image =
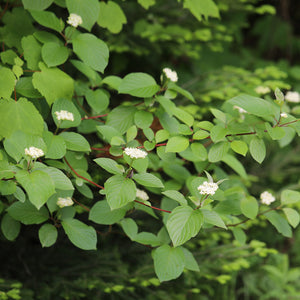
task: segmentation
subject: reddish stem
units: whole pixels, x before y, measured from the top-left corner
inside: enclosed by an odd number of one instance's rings
[[[76,200],[77,199],[72,198],[73,201],[80,206],[85,210],[89,212],[90,210],[90,209]]]
[[[91,150],[104,151],[105,152],[109,150],[106,148],[101,148],[91,147]]]
[[[167,213],[171,213],[171,211],[166,210],[162,209],[152,206],[146,204],[140,201],[136,200],[134,200],[134,201],[143,205],[159,211],[162,211]]]
[[[8,8],[9,0],[7,0],[7,1],[3,10],[0,16],[0,19],[3,17],[6,12]]]
[[[82,120],[91,119],[95,119],[107,116],[109,114],[102,114],[104,115],[92,116],[90,117],[86,116],[80,119]]]
[[[65,156],[64,158],[63,158],[66,163],[75,174],[78,177],[86,181],[87,181],[92,184],[96,186],[101,189],[104,189],[104,187],[84,177],[77,173],[74,169],[70,164],[66,158]]]

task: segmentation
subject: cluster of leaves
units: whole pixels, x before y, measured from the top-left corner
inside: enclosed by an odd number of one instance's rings
[[[39,237],[42,247],[51,247],[57,240],[58,232],[63,230],[73,245],[85,250],[96,250],[100,225],[119,226],[132,241],[152,248],[155,273],[161,282],[179,277],[185,269],[199,272],[199,266],[192,253],[185,244],[192,238],[200,234],[202,228],[217,227],[230,230],[238,243],[245,244],[244,222],[262,215],[284,236],[292,237],[291,227],[297,227],[300,215],[291,206],[300,201],[300,193],[289,189],[282,190],[279,203],[271,208],[261,205],[251,192],[251,177],[247,173],[242,162],[244,156],[252,157],[257,163],[262,163],[267,155],[267,144],[276,140],[281,147],[289,145],[295,137],[300,135],[300,125],[278,89],[275,99],[242,94],[224,102],[220,108],[209,108],[213,118],[205,121],[197,109],[192,112],[178,105],[178,97],[183,98],[195,107],[201,106],[201,102],[162,73],[160,81],[145,72],[129,73],[123,77],[107,74],[105,70],[108,65],[110,44],[99,38],[99,26],[115,33],[120,31],[126,18],[119,5],[111,0],[106,3],[95,0],[50,0],[36,1],[23,0],[21,8],[9,0],[2,14],[3,25],[0,30],[0,38],[3,43],[0,71],[0,131],[1,143],[0,156],[1,230],[7,240],[16,240],[22,225],[40,224]],[[218,7],[210,0],[203,6],[197,1],[185,0],[183,4],[199,20],[204,16],[218,17]],[[216,181],[226,179],[214,195],[202,195],[197,188],[206,181]],[[137,211],[143,211],[153,218],[152,226],[140,230]],[[123,152],[127,147],[146,150],[147,157],[134,159]],[[80,15],[83,21],[79,28],[66,25],[66,19],[71,12]],[[45,155],[38,159],[28,156],[25,150],[31,147],[39,148]],[[70,198],[75,202],[74,206],[61,207],[57,205],[59,198]],[[73,120],[59,120],[56,114],[62,110],[73,114]],[[149,195],[149,200],[137,198],[137,189],[145,189]],[[154,1],[139,1],[146,9]]]

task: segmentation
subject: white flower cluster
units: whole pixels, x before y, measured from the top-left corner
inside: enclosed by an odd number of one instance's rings
[[[269,87],[262,86],[258,86],[255,88],[255,92],[258,94],[266,94],[270,92],[271,91]]]
[[[124,149],[124,153],[132,158],[137,158],[135,159],[141,158],[145,158],[148,154],[148,153],[137,148],[128,147]]]
[[[169,79],[173,82],[177,82],[178,81],[178,77],[177,72],[172,70],[169,68],[164,68],[163,71],[168,79]]]
[[[285,96],[285,100],[288,102],[299,103],[300,101],[300,94],[297,92],[288,91],[286,95]]]
[[[74,121],[74,118],[73,113],[69,112],[65,110],[60,110],[62,111],[56,111],[55,114],[57,118],[57,120],[63,120]]]
[[[63,198],[59,197],[57,203],[56,201],[57,206],[59,206],[61,208],[69,206],[72,206],[74,203],[71,198],[72,197]]]
[[[78,14],[71,13],[68,18],[67,23],[72,26],[76,28],[79,27],[77,26],[82,24],[82,20],[81,16],[77,15]]]
[[[197,188],[200,192],[200,194],[205,195],[214,195],[217,189],[218,189],[218,185],[217,183],[205,181],[204,183],[197,187],[199,188]]]
[[[136,197],[144,201],[145,201],[149,200],[149,196],[148,195],[145,191],[138,189],[136,191]]]
[[[40,149],[32,146],[33,147],[25,148],[25,155],[31,156],[31,158],[36,159],[39,157],[44,156],[44,154],[43,150]]]
[[[262,194],[261,192],[260,198],[262,203],[266,205],[270,205],[271,203],[275,201],[275,197],[270,193],[266,191],[265,190]]]
[[[279,115],[283,118],[287,118],[289,116],[284,112]]]
[[[248,112],[244,109],[238,106],[234,105],[233,108],[239,110],[237,111],[241,114],[247,113]]]

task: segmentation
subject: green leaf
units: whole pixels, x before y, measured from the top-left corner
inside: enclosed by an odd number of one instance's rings
[[[81,123],[81,116],[73,102],[67,99],[62,98],[55,101],[52,107],[52,117],[57,127],[61,128],[65,128],[76,127]],[[69,112],[73,114],[74,121],[66,120],[58,120],[56,115],[55,112],[61,112],[59,111],[64,110]]]
[[[73,50],[78,57],[87,65],[93,69],[99,71],[103,73],[108,63],[109,53],[108,47],[103,41],[92,34],[86,33],[82,34],[78,34],[75,39],[72,40],[73,46]]]
[[[33,74],[33,78],[32,82],[34,87],[45,97],[49,105],[50,105],[55,101],[60,98],[72,99],[74,88],[74,82],[72,78],[61,70],[57,68],[53,68],[49,69],[43,63],[39,63],[39,66],[42,72],[36,72]]]
[[[226,117],[225,113],[217,109],[213,108],[210,109],[210,110],[216,119],[220,120],[222,123],[226,123]],[[213,126],[212,126],[208,129],[211,130],[212,130]]]
[[[182,250],[184,254],[184,260],[185,268],[192,271],[199,272],[199,266],[192,253],[187,249],[183,247],[180,247]]]
[[[96,0],[66,0],[66,5],[68,10],[70,14],[74,13],[81,16],[83,22],[80,26],[90,31],[93,26],[97,20],[99,15],[99,2]]]
[[[281,204],[284,205],[288,204],[292,204],[296,203],[300,201],[300,192],[291,190],[284,190],[281,194]]]
[[[46,151],[46,147],[44,142],[42,138],[38,136],[29,134],[18,130],[11,134],[10,137],[5,139],[4,143],[4,147],[7,153],[12,157],[18,162],[19,162],[22,157],[25,157],[25,148],[28,148],[32,146],[36,147],[44,151],[45,152]]]
[[[9,214],[5,214],[2,218],[1,223],[1,229],[4,236],[7,240],[12,241],[16,239],[19,234],[21,227],[21,226],[20,222],[11,217]]]
[[[284,100],[284,95],[279,88],[276,88],[274,93],[277,101],[279,101],[279,103],[282,103]]]
[[[132,126],[127,130],[126,135],[126,139],[127,143],[134,140],[136,138],[138,131],[137,127],[134,125]],[[146,142],[150,143],[147,141],[145,141],[144,145]],[[149,151],[151,150],[148,150],[147,148],[145,149]],[[150,146],[151,148],[151,143]],[[152,147],[151,151],[152,149],[153,149]]]
[[[189,139],[185,137],[181,136],[174,136],[169,139],[166,146],[166,152],[181,152],[185,150],[189,145]]]
[[[141,6],[147,10],[148,10],[149,7],[155,4],[155,0],[138,0],[138,2]]]
[[[139,243],[143,245],[149,245],[153,247],[159,246],[161,243],[157,237],[157,236],[152,233],[148,232],[140,232],[142,233],[138,233],[134,239],[134,241]]]
[[[41,0],[37,1],[27,0],[22,0],[24,7],[27,10],[44,10],[48,8],[54,1],[55,0]]]
[[[18,202],[13,203],[7,210],[9,214],[13,219],[17,220],[26,225],[37,224],[43,223],[44,221],[48,220],[49,216],[48,212],[46,208],[47,207],[41,207],[41,209],[39,210],[27,200],[24,203]]]
[[[100,81],[101,83],[101,78],[99,74],[89,66],[82,62],[83,61],[75,60],[70,60],[70,61],[73,65],[74,66],[91,81],[93,87],[99,84]]]
[[[216,125],[211,129],[210,136],[211,138],[214,143],[216,143],[224,139],[227,133],[227,129],[220,125]]]
[[[27,192],[30,202],[34,205],[39,209],[46,203],[50,196],[55,193],[55,186],[53,181],[51,177],[47,174],[39,170],[33,171],[30,173],[24,170],[21,170],[16,173],[16,178],[17,180],[25,190]]]
[[[118,92],[124,94],[129,94],[133,96],[140,97],[151,97],[158,91],[160,87],[157,84],[153,77],[145,73],[131,73],[126,76],[123,79],[121,83],[118,88]]]
[[[98,224],[109,225],[113,224],[121,220],[125,215],[127,211],[127,207],[118,208],[120,209],[111,210],[106,200],[102,201],[99,201],[94,204],[89,213],[89,220],[90,220]]]
[[[153,117],[152,113],[145,111],[137,111],[134,116],[134,121],[137,127],[140,128],[145,129],[150,127],[153,121]]]
[[[217,162],[223,159],[227,153],[230,147],[228,142],[219,142],[215,144],[209,149],[208,156],[208,160],[213,163]]]
[[[0,70],[0,79],[1,77],[0,84],[0,98],[2,98],[9,99],[14,89],[15,85],[16,78],[13,73],[10,69],[3,67]]]
[[[168,85],[168,89],[172,90],[177,92],[191,101],[195,103],[195,100],[192,94],[188,91],[175,84],[174,82],[170,82]]]
[[[169,198],[174,200],[181,204],[182,205],[187,205],[187,201],[185,197],[179,192],[175,190],[168,190],[161,193],[163,194]]]
[[[33,104],[25,99],[26,98],[22,98],[16,102],[12,100],[8,101],[0,101],[0,117],[1,121],[0,126],[0,136],[9,137],[14,131],[20,130],[26,133],[37,135],[41,136],[43,131],[44,126],[44,122],[42,117],[37,110]]]
[[[11,195],[15,193],[16,191],[16,183],[12,181],[5,181],[1,180],[0,183],[0,194],[3,195]]]
[[[55,226],[50,224],[45,224],[40,228],[38,233],[40,242],[43,248],[44,247],[49,247],[53,245],[56,242],[58,234],[57,230]]]
[[[245,156],[248,150],[248,146],[247,145],[244,141],[239,140],[235,140],[230,143],[231,149],[235,152],[244,156]]]
[[[49,11],[45,11],[31,10],[30,12],[33,18],[41,25],[45,27],[50,28],[60,33],[63,29],[64,25],[62,20],[58,19],[54,13]]]
[[[243,198],[242,198],[240,202],[240,207],[243,214],[247,217],[251,219],[255,219],[256,215],[257,217],[258,209],[258,204],[257,200],[253,197],[252,196],[248,196]]]
[[[32,77],[23,77],[19,79],[16,85],[16,92],[21,95],[28,98],[40,98],[42,97],[40,93],[33,87],[32,81]]]
[[[0,53],[0,57],[3,63],[3,64],[7,64],[14,65],[15,64],[14,59],[18,57],[16,53],[13,50],[9,49],[9,50],[4,51]]]
[[[256,136],[254,136],[251,140],[249,147],[250,153],[254,160],[255,160],[259,163],[262,163],[266,155],[266,149],[264,141]]]
[[[44,167],[40,169],[42,171],[50,176],[54,184],[56,189],[63,190],[74,190],[73,184],[72,183],[68,177],[60,170],[56,168],[52,167]]]
[[[118,33],[122,30],[123,24],[126,24],[127,22],[126,16],[118,4],[112,1],[108,1],[107,3],[103,2],[100,2],[100,9],[99,16],[97,21],[98,25],[104,28],[107,28],[110,32],[114,33]]]
[[[229,100],[228,103],[241,107],[249,113],[260,117],[265,117],[278,115],[278,114],[280,110],[279,106],[273,105],[269,102],[263,99],[255,97],[248,95],[242,94],[240,95],[235,97]]]
[[[227,228],[224,222],[220,216],[219,214],[214,211],[212,211],[205,209],[201,209],[201,211],[203,214],[204,219],[204,223],[206,223],[214,225],[222,228],[227,229]]]
[[[182,7],[189,9],[194,16],[195,16],[198,21],[202,21],[202,14],[206,20],[209,16],[214,17],[219,17],[219,11],[217,5],[211,0],[200,0],[202,1],[194,0],[184,0],[184,6]]]
[[[114,174],[120,174],[120,175],[124,173],[124,167],[121,165],[120,165],[115,161],[111,159],[107,158],[98,158],[93,160],[104,169],[108,172]]]
[[[233,233],[234,237],[239,243],[239,244],[244,245],[246,241],[247,237],[245,233],[241,228],[237,227],[232,227],[230,228]]]
[[[138,174],[134,174],[132,178],[138,183],[145,186],[149,187],[164,188],[164,186],[162,182],[159,178],[154,175],[150,173],[140,173]]]
[[[109,96],[107,92],[101,89],[98,89],[94,91],[92,90],[88,90],[85,96],[86,96],[86,99],[91,108],[97,113],[101,112],[107,109],[107,108],[109,104]]]
[[[128,107],[124,106],[119,106],[115,108],[107,115],[106,125],[109,126],[113,127],[116,129],[122,134],[126,133],[127,130],[133,125],[134,125],[134,117],[136,110],[136,108],[131,106]]]
[[[14,197],[20,201],[20,202],[24,203],[26,199],[26,195],[25,194],[21,188],[17,186],[16,188],[16,192],[14,193]]]
[[[185,263],[185,257],[182,248],[173,248],[168,245],[164,245],[152,251],[152,257],[154,261],[154,266],[155,272],[160,281],[160,282],[167,281],[177,278],[180,276],[184,269]]]
[[[168,139],[170,134],[169,133],[167,130],[163,129],[162,129],[158,131],[157,131],[155,135],[155,139],[156,143],[159,143]]]
[[[70,241],[77,247],[84,250],[96,250],[97,236],[95,229],[93,227],[89,226],[78,220],[69,218],[71,219],[66,219],[61,222],[62,226]]]
[[[298,212],[294,209],[290,208],[283,208],[284,213],[290,225],[295,228],[297,227],[300,221],[300,217]]]
[[[98,126],[96,127],[99,132],[100,132],[103,137],[103,139],[107,141],[110,145],[113,137],[119,137],[117,138],[122,139],[122,135],[118,130],[113,127],[105,125],[101,125],[103,126]],[[124,142],[125,144],[125,141]]]
[[[269,222],[275,227],[277,231],[283,235],[283,236],[291,238],[292,236],[292,232],[291,228],[288,223],[279,213],[274,211],[270,211],[270,212],[265,213],[265,215]]]
[[[204,130],[199,130],[195,132],[193,136],[193,139],[196,140],[206,139],[210,135],[209,132],[208,132]]]
[[[194,119],[192,115],[191,115],[187,112],[177,107],[174,107],[172,110],[172,112],[176,118],[180,120],[186,124],[190,127],[193,125],[194,121]]]
[[[119,175],[115,175],[111,177],[104,183],[104,185],[108,204],[112,210],[117,209],[124,206],[128,203],[134,201],[136,197],[136,188],[135,184],[132,180],[128,178],[124,178],[123,176]]]
[[[203,222],[203,216],[202,212],[198,210],[194,210],[188,206],[179,206],[174,209],[170,215],[167,222],[167,229],[174,246],[175,247],[182,245],[193,237],[198,234]]]
[[[64,139],[67,149],[75,151],[88,152],[90,152],[91,151],[90,146],[87,140],[81,135],[77,133],[73,132],[63,132],[58,136],[60,136]]]
[[[108,76],[103,79],[101,83],[102,85],[104,84],[108,85],[111,89],[118,90],[119,85],[121,84],[122,80],[121,78],[117,76],[111,75],[112,76]]]
[[[59,159],[65,156],[66,152],[66,145],[64,140],[63,137],[55,135],[53,135],[53,133],[48,131],[44,131],[43,136],[43,138],[46,144],[47,148],[47,152],[45,156],[47,158],[55,159]]]
[[[243,165],[239,160],[237,160],[235,156],[228,154],[226,154],[222,159],[223,163],[224,162],[230,167],[238,174],[239,174],[242,178],[247,179],[247,174]]]
[[[23,37],[21,41],[22,46],[24,53],[24,57],[27,62],[27,65],[29,69],[33,70],[37,70],[39,65],[39,63],[41,60],[41,46],[39,42],[37,41],[33,35],[28,35],[30,36]]]
[[[285,132],[283,128],[279,127],[272,127],[269,123],[265,123],[266,128],[269,134],[273,141],[274,140],[278,140],[282,139],[285,135]]]
[[[121,219],[120,225],[121,223],[122,228],[127,236],[132,240],[134,241],[138,233],[138,227],[134,220],[130,218],[126,218],[122,220]]]
[[[50,67],[58,66],[64,63],[68,59],[69,53],[68,49],[65,47],[58,44],[54,42],[50,42],[44,44],[41,51],[42,57],[47,66]]]

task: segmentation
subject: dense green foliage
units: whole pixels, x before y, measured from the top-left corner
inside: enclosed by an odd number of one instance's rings
[[[157,1],[153,0],[123,1],[73,0],[8,1],[1,5],[0,51],[0,192],[1,244],[0,299],[169,299],[251,299],[291,299],[299,294],[300,269],[294,266],[300,260],[297,254],[292,262],[284,252],[298,253],[292,237],[298,235],[300,195],[298,164],[300,125],[299,86],[300,70],[292,54],[300,48],[298,39],[292,37],[292,24],[280,19],[275,7],[260,1],[210,0]],[[271,47],[277,54],[270,53],[266,44],[273,22],[278,26]],[[253,37],[258,37],[257,48],[248,46]],[[293,43],[280,38],[288,34]],[[285,58],[268,62],[265,58]]]

